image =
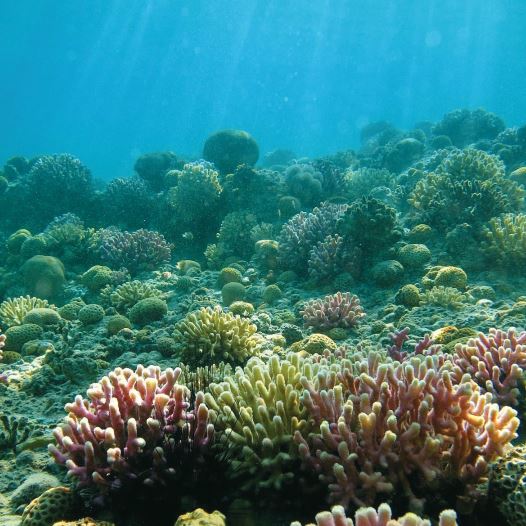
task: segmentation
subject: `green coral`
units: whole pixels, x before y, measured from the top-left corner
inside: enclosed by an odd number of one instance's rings
[[[218,173],[209,163],[189,163],[184,165],[183,170],[175,170],[171,172],[176,181],[176,185],[168,190],[165,194],[163,205],[164,206],[161,223],[164,230],[173,237],[177,237],[186,232],[191,232],[193,236],[193,242],[201,242],[209,238],[216,233],[217,224],[215,220],[218,210],[220,197],[222,190]]]
[[[0,321],[3,328],[5,329],[12,326],[22,324],[23,320],[27,313],[36,308],[45,308],[49,307],[54,309],[54,306],[50,306],[47,300],[27,295],[4,300],[0,305]]]
[[[526,265],[526,214],[506,214],[492,219],[491,219],[483,231],[483,240],[482,249],[485,256],[491,264],[493,266],[510,269],[516,271],[523,271]]]
[[[79,311],[77,317],[80,322],[85,325],[89,325],[94,324],[100,322],[103,318],[105,314],[104,308],[100,305],[96,304],[89,304],[82,307]]]
[[[23,324],[32,323],[42,326],[52,325],[56,325],[60,323],[61,319],[60,315],[55,309],[43,307],[33,309],[27,313],[23,320]]]
[[[18,255],[24,242],[31,237],[31,232],[26,229],[20,229],[15,232],[9,236],[6,242],[6,246],[8,250],[8,252],[14,255]]]
[[[231,282],[224,285],[221,291],[223,303],[224,305],[229,306],[234,302],[244,300],[246,293],[245,286],[241,283],[235,282]]]
[[[404,267],[413,268],[420,268],[427,264],[431,259],[431,252],[427,246],[423,244],[408,244],[398,249],[398,258]]]
[[[435,266],[430,268],[422,280],[423,285],[428,288],[436,286],[451,287],[461,290],[465,290],[467,286],[468,278],[466,273],[462,268],[453,266]]]
[[[65,282],[65,271],[64,266],[58,258],[52,256],[36,255],[25,262],[20,269],[24,283],[29,292],[34,295],[45,299],[56,296],[60,291]]]
[[[242,279],[242,274],[238,269],[231,267],[225,267],[220,270],[218,275],[217,282],[218,286],[222,288],[225,284],[232,282],[236,282],[241,283]]]
[[[299,400],[303,391],[301,377],[311,378],[317,373],[317,365],[295,354],[289,354],[285,360],[274,356],[267,362],[252,358],[243,369],[237,368],[234,375],[227,376],[223,382],[211,384],[205,396],[205,402],[210,411],[210,416],[217,430],[223,431],[217,448],[235,452],[229,465],[229,474],[243,490],[259,493],[268,490],[282,490],[292,486],[297,479],[297,451],[292,437],[297,431],[305,437],[309,430],[306,411]]]
[[[140,301],[147,298],[155,297],[163,299],[166,295],[153,285],[137,280],[133,280],[121,284],[114,288],[107,286],[101,292],[101,296],[106,302],[114,307],[119,311],[124,312],[131,308]]]
[[[524,190],[513,181],[505,178],[504,164],[497,157],[476,149],[452,150],[432,172],[427,172],[417,184],[409,197],[409,202],[414,208],[419,219],[442,230],[448,230],[458,224],[465,223],[478,225],[501,213],[519,210],[524,202]]]
[[[92,291],[98,291],[112,282],[112,275],[113,271],[108,267],[100,265],[95,265],[90,268],[82,275],[81,279],[81,283],[85,286]]]
[[[265,303],[272,304],[282,298],[283,293],[279,286],[275,284],[270,284],[263,290],[262,298]]]
[[[69,321],[77,320],[79,311],[86,305],[84,301],[80,298],[74,298],[73,300],[58,309],[58,312],[61,317],[62,318]]]
[[[131,322],[135,324],[142,325],[162,319],[167,313],[167,305],[165,301],[158,297],[150,297],[138,301],[128,312],[128,317]]]
[[[130,320],[126,317],[121,315],[115,315],[110,317],[109,317],[106,323],[106,328],[108,335],[112,336],[116,334],[121,330],[125,328],[131,328]]]
[[[420,291],[415,285],[411,284],[407,284],[400,288],[395,297],[395,302],[404,306],[408,308],[411,308],[419,306],[421,300],[420,297]]]
[[[252,356],[258,353],[258,339],[256,326],[246,319],[224,312],[220,309],[203,308],[196,312],[188,314],[185,318],[176,324],[174,335],[183,362],[191,366],[205,366],[222,361],[233,364],[239,364],[243,363]]]
[[[444,286],[435,286],[421,295],[421,299],[422,303],[438,306],[450,309],[460,309],[464,307],[467,301],[466,295],[462,294],[457,288]]]
[[[20,352],[24,344],[30,341],[39,339],[43,333],[43,329],[39,325],[33,324],[24,324],[10,327],[5,333],[6,338],[5,343],[5,349],[8,351]]]

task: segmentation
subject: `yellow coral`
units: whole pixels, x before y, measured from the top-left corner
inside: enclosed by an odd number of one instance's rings
[[[8,328],[12,326],[22,324],[24,317],[32,310],[38,308],[48,308],[55,309],[55,305],[49,305],[48,301],[46,300],[27,295],[14,298],[7,299],[0,304],[0,320],[3,327]]]
[[[74,514],[76,500],[73,492],[67,487],[60,486],[51,488],[46,491],[27,505],[23,513],[20,526],[47,526],[61,520],[73,518]]]
[[[215,511],[210,514],[206,512],[203,509],[199,508],[194,511],[180,516],[176,521],[175,526],[225,526],[225,516],[218,511]]]

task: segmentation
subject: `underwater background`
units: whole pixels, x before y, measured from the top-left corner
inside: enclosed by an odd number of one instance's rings
[[[53,1],[0,2],[0,526],[432,526],[526,526],[526,448],[523,422],[526,408],[526,3],[520,0],[279,1]]]

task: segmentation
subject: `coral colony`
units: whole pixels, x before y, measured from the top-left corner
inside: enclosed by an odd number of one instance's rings
[[[500,118],[483,110],[456,110],[434,124],[403,132],[385,123],[371,123],[362,131],[362,148],[317,159],[298,158],[293,152],[278,149],[260,159],[257,141],[244,130],[224,130],[211,135],[203,147],[203,159],[185,159],[171,152],[147,153],[136,160],[134,177],[114,179],[101,188],[81,161],[69,154],[9,158],[0,172],[2,263],[0,270],[0,468],[4,473],[0,512],[22,526],[85,525],[281,524],[331,526],[526,525],[524,509],[526,465],[520,427],[524,414],[524,372],[526,368],[526,208],[526,128],[507,128]]]

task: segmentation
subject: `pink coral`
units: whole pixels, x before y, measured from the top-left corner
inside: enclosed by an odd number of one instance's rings
[[[349,293],[338,292],[335,294],[326,296],[322,299],[313,300],[306,302],[301,312],[305,326],[314,328],[317,330],[326,330],[337,327],[346,328],[354,327],[365,316],[358,297]]]
[[[94,483],[102,487],[110,486],[119,487],[124,480],[139,480],[150,487],[174,475],[174,458],[191,448],[202,449],[207,447],[213,439],[214,433],[213,426],[208,421],[208,410],[203,401],[204,394],[197,393],[194,407],[190,409],[188,388],[177,383],[181,369],[168,369],[161,371],[159,367],[151,366],[146,368],[140,365],[135,370],[118,368],[90,387],[87,401],[79,395],[64,408],[69,414],[64,423],[53,432],[58,445],[49,445],[50,452],[58,463],[67,465],[69,475],[75,477],[84,485]]]
[[[456,344],[453,361],[456,366],[454,370],[457,381],[466,373],[484,390],[491,393],[498,404],[505,404],[518,405],[517,397],[519,393],[517,385],[526,367],[526,332],[517,333],[513,327],[506,332],[492,328],[487,336],[480,332],[477,338],[471,339],[465,344]]]
[[[398,519],[392,519],[392,511],[388,504],[384,503],[379,506],[378,510],[371,508],[360,508],[355,514],[355,522],[346,516],[344,508],[340,506],[334,506],[331,511],[320,512],[316,516],[316,525],[312,524],[306,526],[355,526],[391,526],[431,526],[431,522],[412,513],[408,513]],[[452,510],[445,510],[440,514],[438,526],[457,526],[456,513]],[[294,522],[290,526],[301,526],[299,522]]]
[[[381,363],[369,355],[368,359],[351,367],[344,362],[334,386],[327,385],[320,389],[316,383],[303,378],[304,393],[302,399],[312,421],[319,430],[305,438],[296,432],[295,438],[305,468],[313,470],[328,487],[331,502],[343,505],[363,506],[373,503],[380,493],[404,492],[415,507],[420,505],[414,483],[418,481],[418,489],[441,477],[453,477],[472,484],[486,471],[487,463],[504,452],[511,440],[515,437],[519,422],[513,409],[491,403],[491,395],[481,393],[469,379],[455,386],[448,369],[451,365],[444,355],[416,357],[403,363],[395,362]]]

